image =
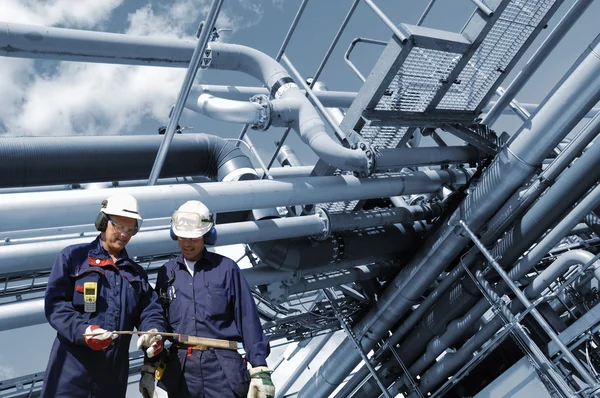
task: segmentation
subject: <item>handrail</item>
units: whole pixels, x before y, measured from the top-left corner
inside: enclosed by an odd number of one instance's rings
[[[363,82],[367,81],[365,78],[356,67],[349,58],[349,57],[355,46],[357,44],[360,42],[365,42],[365,43],[381,45],[387,45],[387,42],[379,40],[372,39],[366,38],[358,37],[353,39],[351,43],[344,56],[344,60]]]

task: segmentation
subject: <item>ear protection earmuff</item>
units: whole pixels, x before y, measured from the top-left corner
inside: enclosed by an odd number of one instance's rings
[[[100,211],[97,216],[95,222],[95,226],[97,230],[101,232],[105,232],[106,230],[109,219],[107,215],[102,211]],[[108,202],[106,199],[102,201],[101,205],[101,209],[103,209],[107,207]]]

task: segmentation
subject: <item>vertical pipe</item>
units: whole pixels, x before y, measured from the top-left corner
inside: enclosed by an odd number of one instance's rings
[[[165,134],[150,174],[148,182],[149,186],[155,185],[159,176],[178,123],[202,58],[205,49],[207,45],[222,4],[224,0],[213,0],[206,21],[202,30],[185,76],[174,108],[168,122]]]

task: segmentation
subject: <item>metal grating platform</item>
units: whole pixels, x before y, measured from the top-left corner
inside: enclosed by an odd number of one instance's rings
[[[527,1],[522,0],[516,0],[509,3],[483,41],[458,77],[459,84],[454,84],[436,108],[441,109],[467,110],[474,111],[481,109],[483,100],[496,85],[497,80],[507,73],[511,62],[521,53],[525,44],[549,12],[556,1],[552,0]]]
[[[395,36],[390,40],[345,117],[341,125],[342,130],[360,133],[352,140],[357,141],[363,140],[374,146],[392,148],[405,144],[403,137],[411,127],[440,127],[447,123],[469,125],[473,123],[480,111],[515,64],[564,0],[488,0],[484,2],[494,12],[488,16],[478,8],[468,21],[460,34],[415,26],[402,24],[397,27],[408,38],[402,43]]]

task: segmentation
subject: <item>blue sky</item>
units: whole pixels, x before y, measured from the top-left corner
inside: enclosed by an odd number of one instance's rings
[[[185,69],[138,67],[0,58],[0,135],[155,134],[158,126],[166,124],[169,110],[178,93]],[[168,2],[140,0],[1,0],[0,5],[0,20],[9,22],[157,36],[192,37],[210,4],[210,0],[175,0]],[[225,41],[255,48],[274,57],[301,1],[281,0],[225,0],[217,26],[233,30],[225,35]],[[303,76],[312,76],[351,4],[351,0],[313,0],[308,6],[287,51],[288,56]],[[522,102],[539,103],[598,33],[597,17],[600,13],[600,2],[594,2],[575,27],[517,97]],[[0,333],[3,341],[0,352],[0,380],[43,370],[54,335],[48,325]],[[358,36],[388,41],[392,34],[362,1],[321,77],[331,90],[358,91],[362,83],[345,64],[342,57],[351,40]],[[444,30],[459,31],[475,8],[471,0],[437,1],[423,25]],[[378,4],[395,23],[415,23],[430,0],[377,0]],[[216,121],[184,110],[180,125],[193,127],[193,131],[213,134],[226,138],[237,138],[242,126]],[[261,82],[240,74],[208,70],[200,76],[199,83],[260,86]],[[250,135],[264,160],[268,161],[283,130],[272,128],[263,132],[250,131]],[[382,47],[363,45],[356,49],[352,59],[366,76]],[[574,0],[566,0],[562,8],[505,82],[505,87]],[[314,163],[316,156],[291,132],[288,141],[306,164]],[[503,116],[494,128],[512,133],[521,124],[516,117]]]

